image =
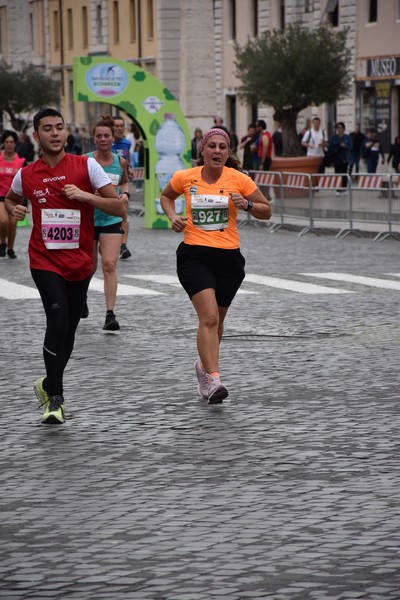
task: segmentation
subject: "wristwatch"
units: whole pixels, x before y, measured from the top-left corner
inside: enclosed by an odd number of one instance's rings
[[[125,194],[128,198],[129,200],[130,198],[130,193],[125,191],[121,193]]]
[[[248,204],[246,209],[243,209],[247,212],[250,211],[253,207],[253,202],[250,200],[248,200]]]

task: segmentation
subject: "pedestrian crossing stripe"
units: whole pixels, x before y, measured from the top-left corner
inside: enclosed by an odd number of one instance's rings
[[[153,290],[146,288],[138,287],[133,285],[129,285],[118,283],[117,296],[129,296],[144,295],[155,296],[164,295],[164,293]],[[104,281],[105,280],[93,277],[90,282],[89,289],[98,292],[104,292]]]
[[[286,290],[296,292],[312,295],[315,294],[342,294],[353,293],[352,291],[314,284],[298,281],[253,274],[247,274],[245,281],[248,282]]]
[[[126,274],[125,277],[137,279],[153,283],[164,285],[170,285],[182,289],[182,287],[177,276],[168,275],[162,274],[133,274]],[[240,294],[253,294],[257,296],[258,292],[247,290],[239,289],[238,292]],[[118,288],[118,295],[119,293],[119,286]]]
[[[302,280],[275,277],[248,273],[241,288],[238,293],[255,295],[263,293],[261,288],[270,288],[308,295],[322,295],[353,294],[357,291],[314,283]],[[117,296],[162,296],[169,293],[168,288],[178,288],[183,295],[183,290],[176,275],[155,274],[124,274],[122,278],[135,280],[144,284],[154,284],[158,289],[131,284],[119,283]],[[400,291],[400,281],[392,279],[387,279],[376,277],[355,275],[347,273],[334,273],[330,272],[314,273],[308,272],[297,274],[304,278],[314,278],[346,284],[396,291]],[[40,296],[32,281],[32,286],[24,285],[0,278],[0,298],[10,300],[40,299]],[[93,277],[90,284],[90,291],[104,293],[104,279]],[[400,273],[388,273],[384,276],[400,278]],[[249,284],[253,285],[253,289],[248,289]]]
[[[336,281],[361,285],[383,289],[395,290],[400,291],[400,282],[391,280],[349,274],[345,273],[329,273],[302,273],[302,275]]]
[[[39,299],[40,297],[39,293],[35,287],[26,286],[21,284],[14,283],[4,279],[0,279],[0,297],[8,300],[31,299]]]

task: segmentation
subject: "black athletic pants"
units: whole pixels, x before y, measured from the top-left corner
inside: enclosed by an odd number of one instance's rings
[[[44,383],[44,388],[50,396],[63,395],[63,374],[73,349],[76,330],[79,322],[82,309],[84,305],[90,278],[80,281],[68,281],[56,273],[50,271],[31,269],[31,274],[40,294],[46,315],[47,323],[43,349],[43,353],[46,370],[46,379]]]

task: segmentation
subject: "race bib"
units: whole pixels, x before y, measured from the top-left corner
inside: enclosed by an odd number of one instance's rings
[[[228,197],[220,195],[210,195],[205,194],[201,195],[192,195],[191,199],[192,221],[194,226],[205,231],[212,231],[224,229],[228,227]]]
[[[107,173],[107,174],[109,177],[113,186],[117,187],[119,183],[119,174],[115,173]]]
[[[46,247],[48,250],[67,249],[72,249],[79,248],[81,217],[81,211],[72,209],[41,209],[41,222],[42,238]]]

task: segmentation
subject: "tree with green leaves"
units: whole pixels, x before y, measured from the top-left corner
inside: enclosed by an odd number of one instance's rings
[[[351,74],[350,70],[351,52],[346,44],[347,32],[334,30],[323,26],[310,30],[303,25],[297,23],[289,25],[285,30],[267,31],[257,38],[249,40],[245,46],[241,47],[236,43],[236,74],[242,83],[238,89],[239,97],[249,104],[260,103],[274,107],[274,120],[279,122],[282,128],[283,146],[283,156],[301,156],[302,150],[297,135],[296,126],[298,114],[307,107],[313,105],[317,106],[323,103],[333,103],[347,95],[351,87]]]
[[[30,126],[33,113],[45,106],[58,105],[60,101],[60,93],[59,84],[37,67],[31,64],[24,64],[20,70],[14,70],[12,66],[3,61],[0,64],[0,110],[8,115],[12,126],[17,131],[24,131]]]

